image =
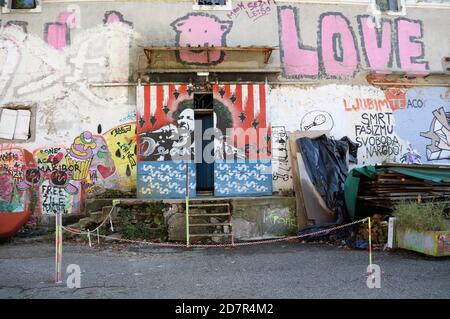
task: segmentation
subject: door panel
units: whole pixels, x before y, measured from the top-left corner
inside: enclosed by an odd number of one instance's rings
[[[207,145],[214,142],[214,137],[210,137],[212,138],[208,140],[202,140],[202,162],[196,164],[197,172],[197,190],[204,191],[212,191],[214,188],[214,163],[207,163],[204,158],[203,151]],[[204,132],[209,128],[213,128],[213,114],[203,114],[197,116],[197,119],[202,121],[202,136],[204,136]],[[212,152],[214,149],[212,147]]]

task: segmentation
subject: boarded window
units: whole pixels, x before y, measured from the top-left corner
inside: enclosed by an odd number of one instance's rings
[[[21,109],[14,110],[16,109],[2,108],[0,115],[0,139],[23,141],[29,140],[30,136],[31,110]]]
[[[2,111],[1,109],[0,120],[0,138],[12,140],[14,136],[15,129],[17,116],[17,110],[4,109]]]

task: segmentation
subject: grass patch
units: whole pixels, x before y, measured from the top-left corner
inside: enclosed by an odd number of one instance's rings
[[[408,201],[397,204],[394,208],[393,214],[396,218],[396,223],[398,227],[406,229],[411,229],[425,231],[444,231],[448,228],[445,216],[445,204],[439,203],[420,203],[413,201]]]

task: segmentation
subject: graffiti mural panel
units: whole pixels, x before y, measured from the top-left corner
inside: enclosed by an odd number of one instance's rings
[[[196,182],[195,165],[192,161],[187,164],[184,162],[162,161],[154,161],[150,162],[138,162],[137,183],[137,191],[138,197],[147,198],[154,198],[158,199],[165,198],[185,198],[186,194],[186,183],[189,183],[189,197],[195,197],[196,193]],[[186,170],[188,172],[188,176],[186,179]]]
[[[272,190],[271,175],[269,179],[261,170],[271,169],[272,148],[270,118],[266,101],[267,87],[263,84],[228,84],[224,85],[216,84],[213,89],[215,126],[219,131],[219,135],[215,139],[215,187],[214,192],[216,196],[258,195],[271,194]],[[262,160],[266,161],[264,165],[258,162]],[[247,180],[240,180],[241,176]]]
[[[396,117],[396,128],[400,137],[408,143],[410,150],[404,154],[408,158],[414,157],[418,162],[420,157],[420,161],[424,163],[431,163],[444,164],[450,161],[450,100],[448,96],[448,89],[444,88],[408,89],[405,96],[407,101],[405,112],[398,113]]]
[[[449,138],[450,100],[447,88],[413,88],[409,89],[391,88],[386,90],[365,86],[330,85],[324,87],[296,90],[289,88],[272,89],[270,97],[270,102],[274,107],[272,111],[273,123],[284,127],[287,132],[298,130],[312,130],[316,127],[323,127],[330,130],[330,135],[338,139],[346,135],[359,145],[358,152],[358,166],[380,163],[384,161],[413,164],[449,164]],[[278,170],[274,170],[274,176],[283,175],[278,164]]]
[[[186,172],[175,161],[180,159],[189,160],[193,166],[195,143],[194,144],[194,135],[193,87],[189,85],[177,85],[154,85],[137,87],[137,132],[138,138],[137,155],[138,167],[137,188],[139,197],[161,198],[180,197],[184,196],[181,190],[185,188]],[[158,167],[165,169],[155,177],[154,172]],[[195,197],[195,187],[190,195]],[[194,178],[193,182],[195,186],[195,164],[194,168]],[[169,175],[172,170],[175,175]]]
[[[136,183],[137,161],[136,155],[137,153],[137,145],[136,124],[134,123],[127,123],[111,129],[103,134],[103,135],[106,140],[109,152],[111,155],[115,166],[108,167],[101,164],[97,164],[97,171],[103,178],[107,178],[115,173],[117,178],[117,184],[120,188],[131,189],[135,187]]]
[[[272,175],[271,160],[267,161],[216,161],[214,165],[215,181],[215,185],[214,196],[249,196],[272,195]]]
[[[193,159],[194,144],[194,126],[193,95],[193,87],[186,84],[187,85],[155,85],[139,87],[137,101],[138,105],[137,120],[138,148],[138,161],[169,161],[176,157],[187,157]]]

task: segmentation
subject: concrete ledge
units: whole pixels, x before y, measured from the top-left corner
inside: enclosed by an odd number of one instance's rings
[[[268,197],[248,198],[235,198],[231,199],[232,212],[233,216],[233,226],[236,240],[255,240],[263,238],[275,238],[284,236],[295,235],[298,229],[297,224],[296,208],[295,203],[295,197],[266,196]]]
[[[296,212],[295,197],[271,196],[260,196],[258,197],[199,197],[190,199],[190,204],[206,203],[210,204],[229,203],[232,214],[232,221],[234,234],[236,240],[255,240],[269,238],[277,238],[296,234],[298,229]],[[185,207],[185,199],[120,199],[118,206],[124,208],[131,206],[145,206],[152,203],[161,202],[172,208],[165,214],[166,222],[168,223],[170,240],[183,241],[185,238],[185,219],[184,215]],[[210,207],[202,207],[201,210],[212,211],[218,208],[215,205]],[[174,217],[172,216],[174,212],[179,213]],[[193,207],[192,210],[199,209]]]

